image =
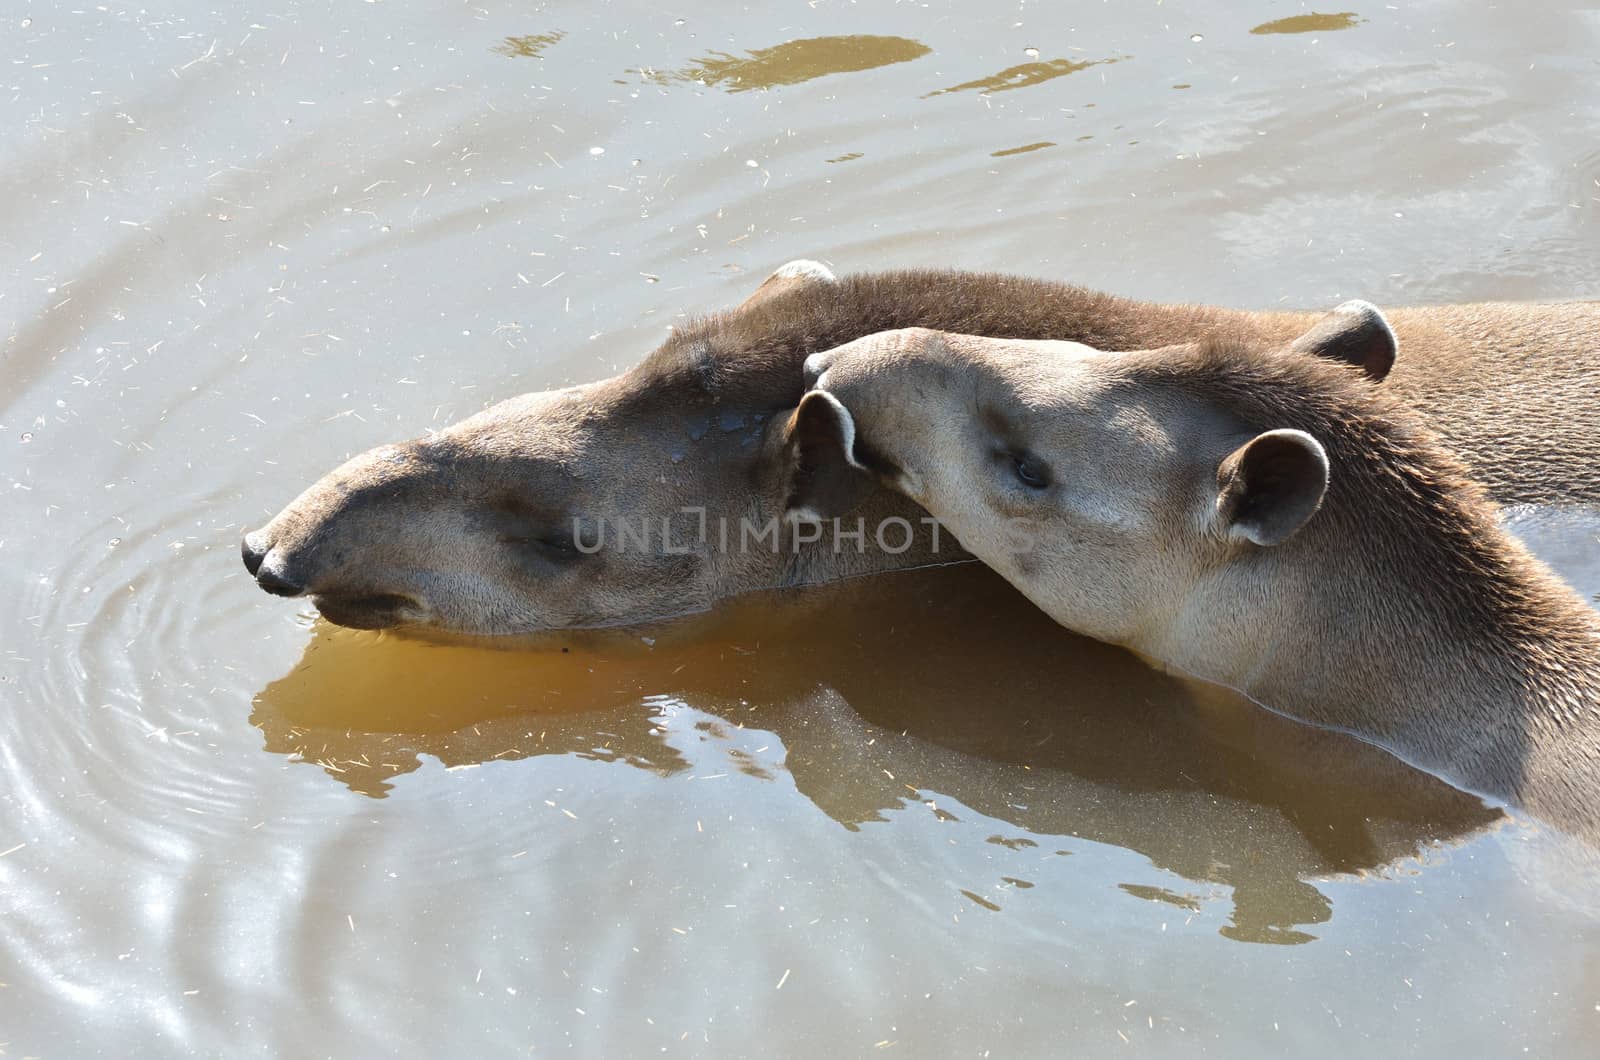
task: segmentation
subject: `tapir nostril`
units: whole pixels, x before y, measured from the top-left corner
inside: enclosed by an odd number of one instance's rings
[[[301,595],[304,591],[304,587],[284,577],[268,568],[263,568],[257,573],[256,578],[258,585],[265,591],[271,594],[286,597],[293,597]]]
[[[256,576],[267,554],[269,549],[253,547],[251,541],[253,534],[246,534],[241,541],[241,555],[245,566],[250,575]]]

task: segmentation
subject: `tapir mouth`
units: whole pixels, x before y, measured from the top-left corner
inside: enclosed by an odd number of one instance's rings
[[[319,593],[311,596],[310,600],[325,619],[337,625],[355,629],[372,630],[388,628],[418,620],[423,610],[420,604],[411,597],[393,593],[382,593],[362,595],[344,595],[332,593]]]

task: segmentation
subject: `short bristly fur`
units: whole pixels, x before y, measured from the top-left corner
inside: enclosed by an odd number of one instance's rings
[[[892,476],[983,558],[1065,625],[1124,644],[1171,667],[1242,690],[1263,704],[1297,717],[1354,732],[1471,789],[1509,800],[1593,840],[1600,840],[1600,622],[1592,609],[1500,525],[1498,509],[1434,431],[1392,390],[1335,361],[1274,347],[1253,333],[1224,330],[1190,345],[1110,356],[1090,349],[912,332],[869,337],[820,357],[820,386],[848,411],[854,438],[895,468]],[[1268,548],[1227,536],[1228,514],[1217,509],[1221,467],[1229,452],[1254,435],[1304,431],[1326,455],[1326,491],[1305,523]],[[1041,490],[1014,490],[994,448],[1027,453],[1060,480]],[[1035,548],[1020,550],[997,530],[1002,517],[1025,512],[1038,534]],[[1102,492],[1122,490],[1113,518],[1103,513]]]
[[[889,552],[869,534],[861,550],[786,536],[779,550],[693,547],[687,554],[665,554],[658,529],[685,509],[703,510],[705,525],[761,524],[783,513],[798,440],[788,430],[804,388],[807,356],[880,330],[918,325],[977,335],[1083,341],[1108,350],[1136,350],[1191,340],[1220,329],[1286,342],[1314,327],[1322,315],[1138,302],[1074,286],[1000,275],[941,271],[888,272],[835,278],[823,267],[807,262],[780,269],[737,309],[685,323],[638,366],[613,378],[563,391],[514,397],[431,436],[368,451],[325,475],[242,543],[246,566],[262,587],[281,595],[309,595],[329,619],[346,625],[503,634],[642,621],[695,611],[742,592],[961,559],[945,537],[939,550],[916,505],[872,484],[859,512],[868,520],[903,517],[916,529],[910,548]],[[1590,390],[1587,373],[1600,369],[1600,303],[1471,305],[1397,310],[1389,315],[1408,353],[1387,382],[1425,412],[1498,499],[1510,502],[1572,497],[1600,500],[1600,431],[1552,445]],[[578,523],[588,536],[600,525],[654,526],[649,547],[574,555],[555,548]]]
[[[1180,387],[1250,423],[1304,430],[1323,443],[1333,470],[1321,510],[1289,552],[1272,557],[1273,575],[1294,568],[1296,581],[1279,592],[1299,592],[1297,643],[1234,678],[1265,703],[1373,738],[1474,787],[1568,819],[1587,816],[1600,826],[1600,631],[1595,612],[1501,525],[1497,508],[1410,408],[1341,368],[1309,358],[1265,356],[1238,341],[1215,340],[1196,353],[1194,360],[1130,358],[1131,383]]]

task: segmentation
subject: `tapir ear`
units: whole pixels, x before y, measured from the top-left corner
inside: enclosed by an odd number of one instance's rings
[[[787,263],[771,274],[737,309],[743,310],[762,303],[787,292],[809,286],[834,284],[838,282],[832,271],[817,261],[799,259]]]
[[[1229,454],[1220,464],[1217,475],[1216,517],[1224,534],[1264,546],[1279,545],[1301,528],[1318,511],[1329,482],[1329,464],[1322,445],[1303,431],[1283,429],[1264,432]]]
[[[835,397],[823,391],[813,391],[806,394],[786,425],[786,451],[788,490],[785,506],[785,517],[792,522],[815,522],[836,517],[853,509],[873,488],[874,482],[870,474],[854,461],[855,424],[849,412]]]
[[[1307,332],[1291,344],[1292,350],[1343,362],[1359,368],[1374,382],[1381,381],[1387,376],[1395,361],[1398,350],[1395,334],[1380,310],[1369,302],[1354,300],[1342,304],[1326,315]]]

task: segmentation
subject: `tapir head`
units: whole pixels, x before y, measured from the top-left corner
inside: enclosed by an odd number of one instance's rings
[[[372,449],[338,467],[307,489],[265,526],[243,536],[244,565],[267,593],[309,599],[329,621],[357,628],[411,627],[458,633],[498,635],[639,622],[697,611],[738,592],[916,562],[922,549],[843,555],[804,540],[806,527],[781,519],[796,457],[790,417],[804,390],[805,355],[856,336],[833,305],[843,284],[821,265],[797,261],[777,271],[738,309],[684,326],[638,367],[614,378],[565,390],[516,396],[431,436]],[[915,521],[921,510],[880,491],[881,502]]]

